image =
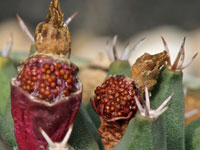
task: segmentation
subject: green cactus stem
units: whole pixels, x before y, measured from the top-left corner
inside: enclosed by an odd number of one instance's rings
[[[107,42],[106,51],[107,55],[109,58],[111,62],[110,66],[109,67],[108,76],[111,75],[127,75],[125,76],[130,77],[130,71],[131,67],[128,60],[130,58],[132,54],[139,46],[144,40],[146,38],[144,38],[139,41],[130,49],[129,50],[129,45],[128,43],[124,50],[121,56],[119,58],[116,44],[117,46],[117,36],[114,36],[112,44],[112,49],[110,49],[109,42]]]
[[[3,139],[1,133],[0,136],[0,150],[10,150],[11,148],[7,142]]]
[[[186,145],[185,146],[186,150],[199,150],[200,148],[200,135],[199,137],[200,133],[200,119],[198,119],[194,121],[187,126],[185,130],[185,141]]]
[[[120,141],[114,148],[114,150],[162,150],[166,150],[166,138],[164,133],[165,131],[162,120],[161,116],[160,118],[159,116],[163,114],[168,108],[167,104],[172,97],[173,97],[174,93],[171,94],[156,110],[152,110],[150,107],[150,103],[147,85],[145,87],[145,97],[146,101],[144,106],[141,106],[141,105],[139,101],[135,96],[137,106],[139,110],[135,118],[134,118],[130,121],[128,126],[124,135]]]
[[[184,113],[184,105],[185,107],[184,100],[183,84],[182,81],[183,75],[182,70],[188,66],[193,61],[197,54],[194,55],[192,59],[188,64],[184,65],[183,64],[185,56],[184,47],[185,41],[185,37],[184,39],[181,48],[173,65],[171,65],[171,61],[169,60],[166,67],[163,69],[160,75],[157,83],[152,92],[152,104],[154,108],[159,106],[163,101],[162,100],[166,98],[169,94],[175,91],[175,94],[172,99],[170,107],[166,113],[162,116],[165,129],[166,129],[167,147],[167,149],[172,150],[184,150],[185,148],[185,144]],[[166,42],[162,36],[162,38],[165,48],[168,52],[168,56],[169,55],[169,51]]]
[[[9,56],[10,52],[12,48],[13,39],[12,34],[10,40],[8,43],[2,50],[0,56],[0,83],[1,87],[0,94],[1,95],[0,100],[0,115],[3,115],[5,111],[8,100],[9,102],[10,92],[10,85],[9,83],[11,78],[15,76],[16,74],[16,69],[14,63],[10,57]]]
[[[17,146],[14,134],[13,121],[12,116],[11,118],[11,113],[10,94],[10,79],[16,75],[17,73],[14,62],[10,57],[10,53],[12,48],[13,40],[12,34],[10,40],[8,43],[3,49],[1,53],[0,60],[0,82],[1,88],[0,93],[1,97],[0,100],[0,132],[2,141],[4,141],[7,148],[7,150],[9,146]]]
[[[76,149],[74,150],[98,150],[100,149],[98,143],[100,143],[100,139],[97,133],[97,130],[95,126],[89,116],[83,105],[80,108],[76,118],[74,122],[74,128],[71,136],[69,142],[70,145]]]

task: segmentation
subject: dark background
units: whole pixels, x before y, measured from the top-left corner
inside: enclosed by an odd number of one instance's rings
[[[121,39],[126,39],[135,34],[141,31],[154,28],[158,26],[167,25],[172,25],[177,26],[185,30],[189,30],[198,28],[200,23],[200,1],[196,0],[60,0],[62,10],[65,15],[66,19],[77,10],[79,14],[70,26],[71,31],[77,30],[81,30],[85,31],[99,35],[112,35],[116,34],[120,35]],[[5,19],[15,18],[17,12],[29,26],[34,29],[38,22],[43,21],[48,11],[50,0],[1,0],[0,9],[0,22],[7,20]]]

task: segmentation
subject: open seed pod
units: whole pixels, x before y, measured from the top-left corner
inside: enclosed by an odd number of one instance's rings
[[[46,21],[39,24],[36,29],[35,41],[36,53],[33,55],[25,59],[18,68],[18,76],[11,81],[11,97],[12,115],[14,120],[15,134],[19,149],[20,150],[35,150],[46,149],[47,143],[39,130],[40,126],[54,142],[60,142],[63,138],[68,130],[69,126],[73,121],[80,107],[82,96],[82,85],[77,76],[78,71],[78,67],[65,56],[67,53],[69,58],[71,51],[71,40],[69,31],[67,25],[63,21],[63,17],[58,0],[52,0],[50,6]]]
[[[141,98],[139,89],[136,87],[135,82],[128,78],[122,75],[117,75],[115,76],[109,76],[106,80],[102,85],[97,87],[95,91],[96,97],[91,99],[91,102],[93,107],[97,114],[99,114],[101,120],[101,124],[98,130],[98,132],[101,137],[102,142],[106,150],[108,150],[115,146],[121,138],[125,131],[129,121],[132,117],[134,117],[137,111],[137,105],[136,107],[135,97],[137,97],[138,98],[140,102],[142,102],[142,98]]]

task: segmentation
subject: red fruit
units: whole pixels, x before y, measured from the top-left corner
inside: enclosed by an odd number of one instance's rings
[[[129,121],[132,117],[134,117],[137,111],[137,105],[136,107],[135,96],[142,104],[142,98],[140,95],[140,91],[137,87],[134,81],[122,75],[118,75],[114,76],[109,76],[106,80],[102,85],[97,87],[95,91],[96,97],[91,99],[91,102],[94,109],[99,115],[100,116],[101,124],[99,128],[98,129],[98,134],[100,135],[102,143],[103,144],[105,149],[112,149],[119,141],[123,135],[125,131]]]
[[[118,76],[110,76],[102,85],[97,87],[95,91],[96,97],[91,99],[92,105],[96,112],[108,122],[119,120],[128,120],[132,118],[135,114],[137,110],[137,107],[135,101],[135,95],[142,103],[142,99],[140,96],[140,92],[138,88],[136,86],[135,82],[121,75],[116,75]]]
[[[60,9],[60,3],[56,0],[52,0],[50,7],[50,12],[45,22],[39,24],[36,29],[35,45],[37,53],[25,59],[18,69],[18,76],[11,81],[11,109],[14,122],[15,134],[19,150],[37,150],[46,149],[47,143],[40,132],[39,128],[42,128],[54,142],[58,142],[62,141],[70,125],[73,121],[80,107],[82,96],[82,85],[77,76],[78,70],[77,66],[72,63],[65,55],[70,53],[70,42],[71,44],[70,34],[67,27],[63,22],[63,15]]]
[[[52,103],[58,99],[58,100],[64,97],[69,95],[77,90],[75,85],[78,82],[76,77],[78,70],[78,68],[74,65],[67,64],[65,59],[61,60],[59,58],[59,62],[55,57],[40,55],[35,55],[30,57],[23,62],[19,68],[19,74],[17,78],[16,83],[18,86],[22,88],[26,91],[31,95],[38,99],[38,100],[45,101]],[[59,69],[59,70],[54,68],[57,64],[61,65]],[[68,94],[64,94],[67,89],[69,92]],[[58,74],[60,75],[56,75],[56,72],[60,73]],[[54,92],[56,88],[58,92]],[[65,73],[69,71],[68,75]],[[68,80],[72,81],[73,82],[68,82]]]

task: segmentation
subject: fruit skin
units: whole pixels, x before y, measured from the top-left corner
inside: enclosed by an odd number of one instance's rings
[[[113,149],[114,150],[167,150],[166,147],[166,140],[164,132],[163,123],[160,119],[161,118],[156,119],[152,119],[148,118],[142,116],[138,113],[135,118],[132,119],[129,123],[125,133],[120,141]]]
[[[171,100],[171,104],[168,110],[161,116],[163,119],[164,126],[166,130],[167,148],[167,149],[172,150],[184,150],[185,148],[185,140],[184,113],[184,106],[185,108],[184,99],[183,85],[182,82],[183,75],[182,71],[175,71],[165,68],[164,68],[159,76],[157,83],[152,92],[151,103],[153,108],[157,108],[162,102],[162,100],[166,99],[171,93],[175,92],[175,93]]]
[[[200,135],[199,137],[200,133],[200,119],[198,119],[194,121],[188,125],[185,129],[185,144],[186,144],[185,146],[186,150],[199,150],[200,148]]]
[[[20,150],[41,150],[40,146],[43,145],[46,149],[47,145],[45,140],[40,133],[39,128],[40,126],[48,134],[50,138],[54,141],[60,142],[63,138],[67,131],[69,126],[73,121],[77,113],[81,103],[82,95],[82,86],[80,82],[78,86],[79,88],[77,92],[69,96],[62,99],[51,104],[40,102],[36,100],[26,92],[14,84],[14,82],[12,79],[11,91],[11,95],[12,115],[14,120],[14,124],[16,139]]]

